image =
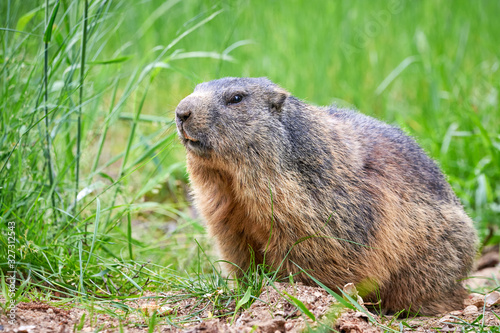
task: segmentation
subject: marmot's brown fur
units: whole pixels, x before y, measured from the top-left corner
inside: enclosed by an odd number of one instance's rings
[[[438,167],[413,140],[400,130],[372,118],[350,110],[312,106],[301,101],[265,78],[225,78],[198,85],[192,94],[181,101],[176,110],[176,120],[180,138],[187,150],[187,162],[195,203],[207,223],[209,233],[215,237],[223,258],[245,270],[250,266],[252,248],[257,263],[264,262],[277,269],[284,259],[281,269],[282,274],[301,272],[296,264],[333,290],[353,281],[368,300],[375,301],[379,298],[384,309],[391,312],[405,309],[413,313],[434,314],[461,308],[466,292],[461,283],[470,270],[476,251],[476,235],[472,223]],[[297,278],[306,283],[314,283],[302,272]]]

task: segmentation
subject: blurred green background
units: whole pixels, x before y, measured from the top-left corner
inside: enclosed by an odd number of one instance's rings
[[[198,241],[202,247],[210,248],[201,223],[189,205],[183,149],[176,139],[172,110],[200,82],[227,76],[266,76],[300,98],[317,105],[335,104],[350,107],[400,127],[413,136],[440,165],[475,223],[484,243],[500,243],[500,115],[498,99],[500,84],[500,1],[299,1],[248,1],[168,0],[119,1],[89,0],[86,39],[83,35],[85,16],[84,1],[2,1],[0,7],[2,119],[0,126],[0,206],[2,227],[15,220],[18,267],[42,280],[49,272],[68,293],[95,288],[101,281],[91,275],[104,273],[103,264],[119,281],[122,268],[149,260],[177,271],[197,265]],[[75,207],[74,199],[77,191],[82,195]],[[90,264],[82,270],[82,258]],[[63,263],[68,271],[55,269]],[[84,282],[83,275],[95,284]],[[3,233],[1,243],[8,245]]]
[[[185,1],[175,4],[162,16],[155,15],[162,3],[151,1],[141,3],[135,10],[128,11],[123,21],[151,24],[150,29],[123,53],[142,60],[155,46],[168,44],[184,28],[189,27],[215,11],[223,10],[218,16],[181,41],[175,48],[183,50],[228,53],[235,61],[223,61],[211,59],[181,59],[171,63],[180,71],[165,71],[157,78],[155,94],[150,97],[152,105],[146,112],[171,117],[177,103],[190,92],[196,83],[227,76],[266,76],[299,97],[317,105],[335,104],[352,107],[403,128],[418,140],[444,170],[469,211],[478,222],[498,224],[499,184],[499,143],[500,113],[498,104],[500,40],[500,22],[494,18],[500,11],[500,3],[493,1],[470,2],[464,1],[433,1],[417,2],[394,0],[389,2],[343,1]],[[137,32],[137,25],[126,23],[118,36],[130,36]],[[111,43],[117,49],[128,41],[118,38]],[[151,16],[158,18],[153,24]]]

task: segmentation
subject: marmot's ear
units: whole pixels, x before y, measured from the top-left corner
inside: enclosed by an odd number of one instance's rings
[[[271,109],[276,112],[277,112],[281,111],[282,106],[286,99],[290,94],[285,90],[279,87],[275,87],[270,93],[270,101]]]

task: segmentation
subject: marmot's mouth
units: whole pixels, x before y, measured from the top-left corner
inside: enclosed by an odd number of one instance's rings
[[[201,157],[208,157],[209,155],[210,150],[206,145],[204,141],[197,140],[195,139],[193,140],[192,141],[190,137],[184,137],[184,144],[188,151],[189,151]]]
[[[188,135],[186,131],[185,131],[183,127],[181,130],[183,136],[186,140],[194,142],[197,142],[200,141]]]
[[[181,125],[180,128],[180,136],[183,142],[183,143],[188,150],[200,156],[206,156],[207,152],[207,147],[204,142],[204,140],[197,139],[189,135],[185,129]]]

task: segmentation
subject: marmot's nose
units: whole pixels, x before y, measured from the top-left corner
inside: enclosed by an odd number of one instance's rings
[[[188,120],[192,113],[190,109],[188,108],[184,108],[180,109],[177,109],[176,112],[176,116],[181,122],[185,122]]]

